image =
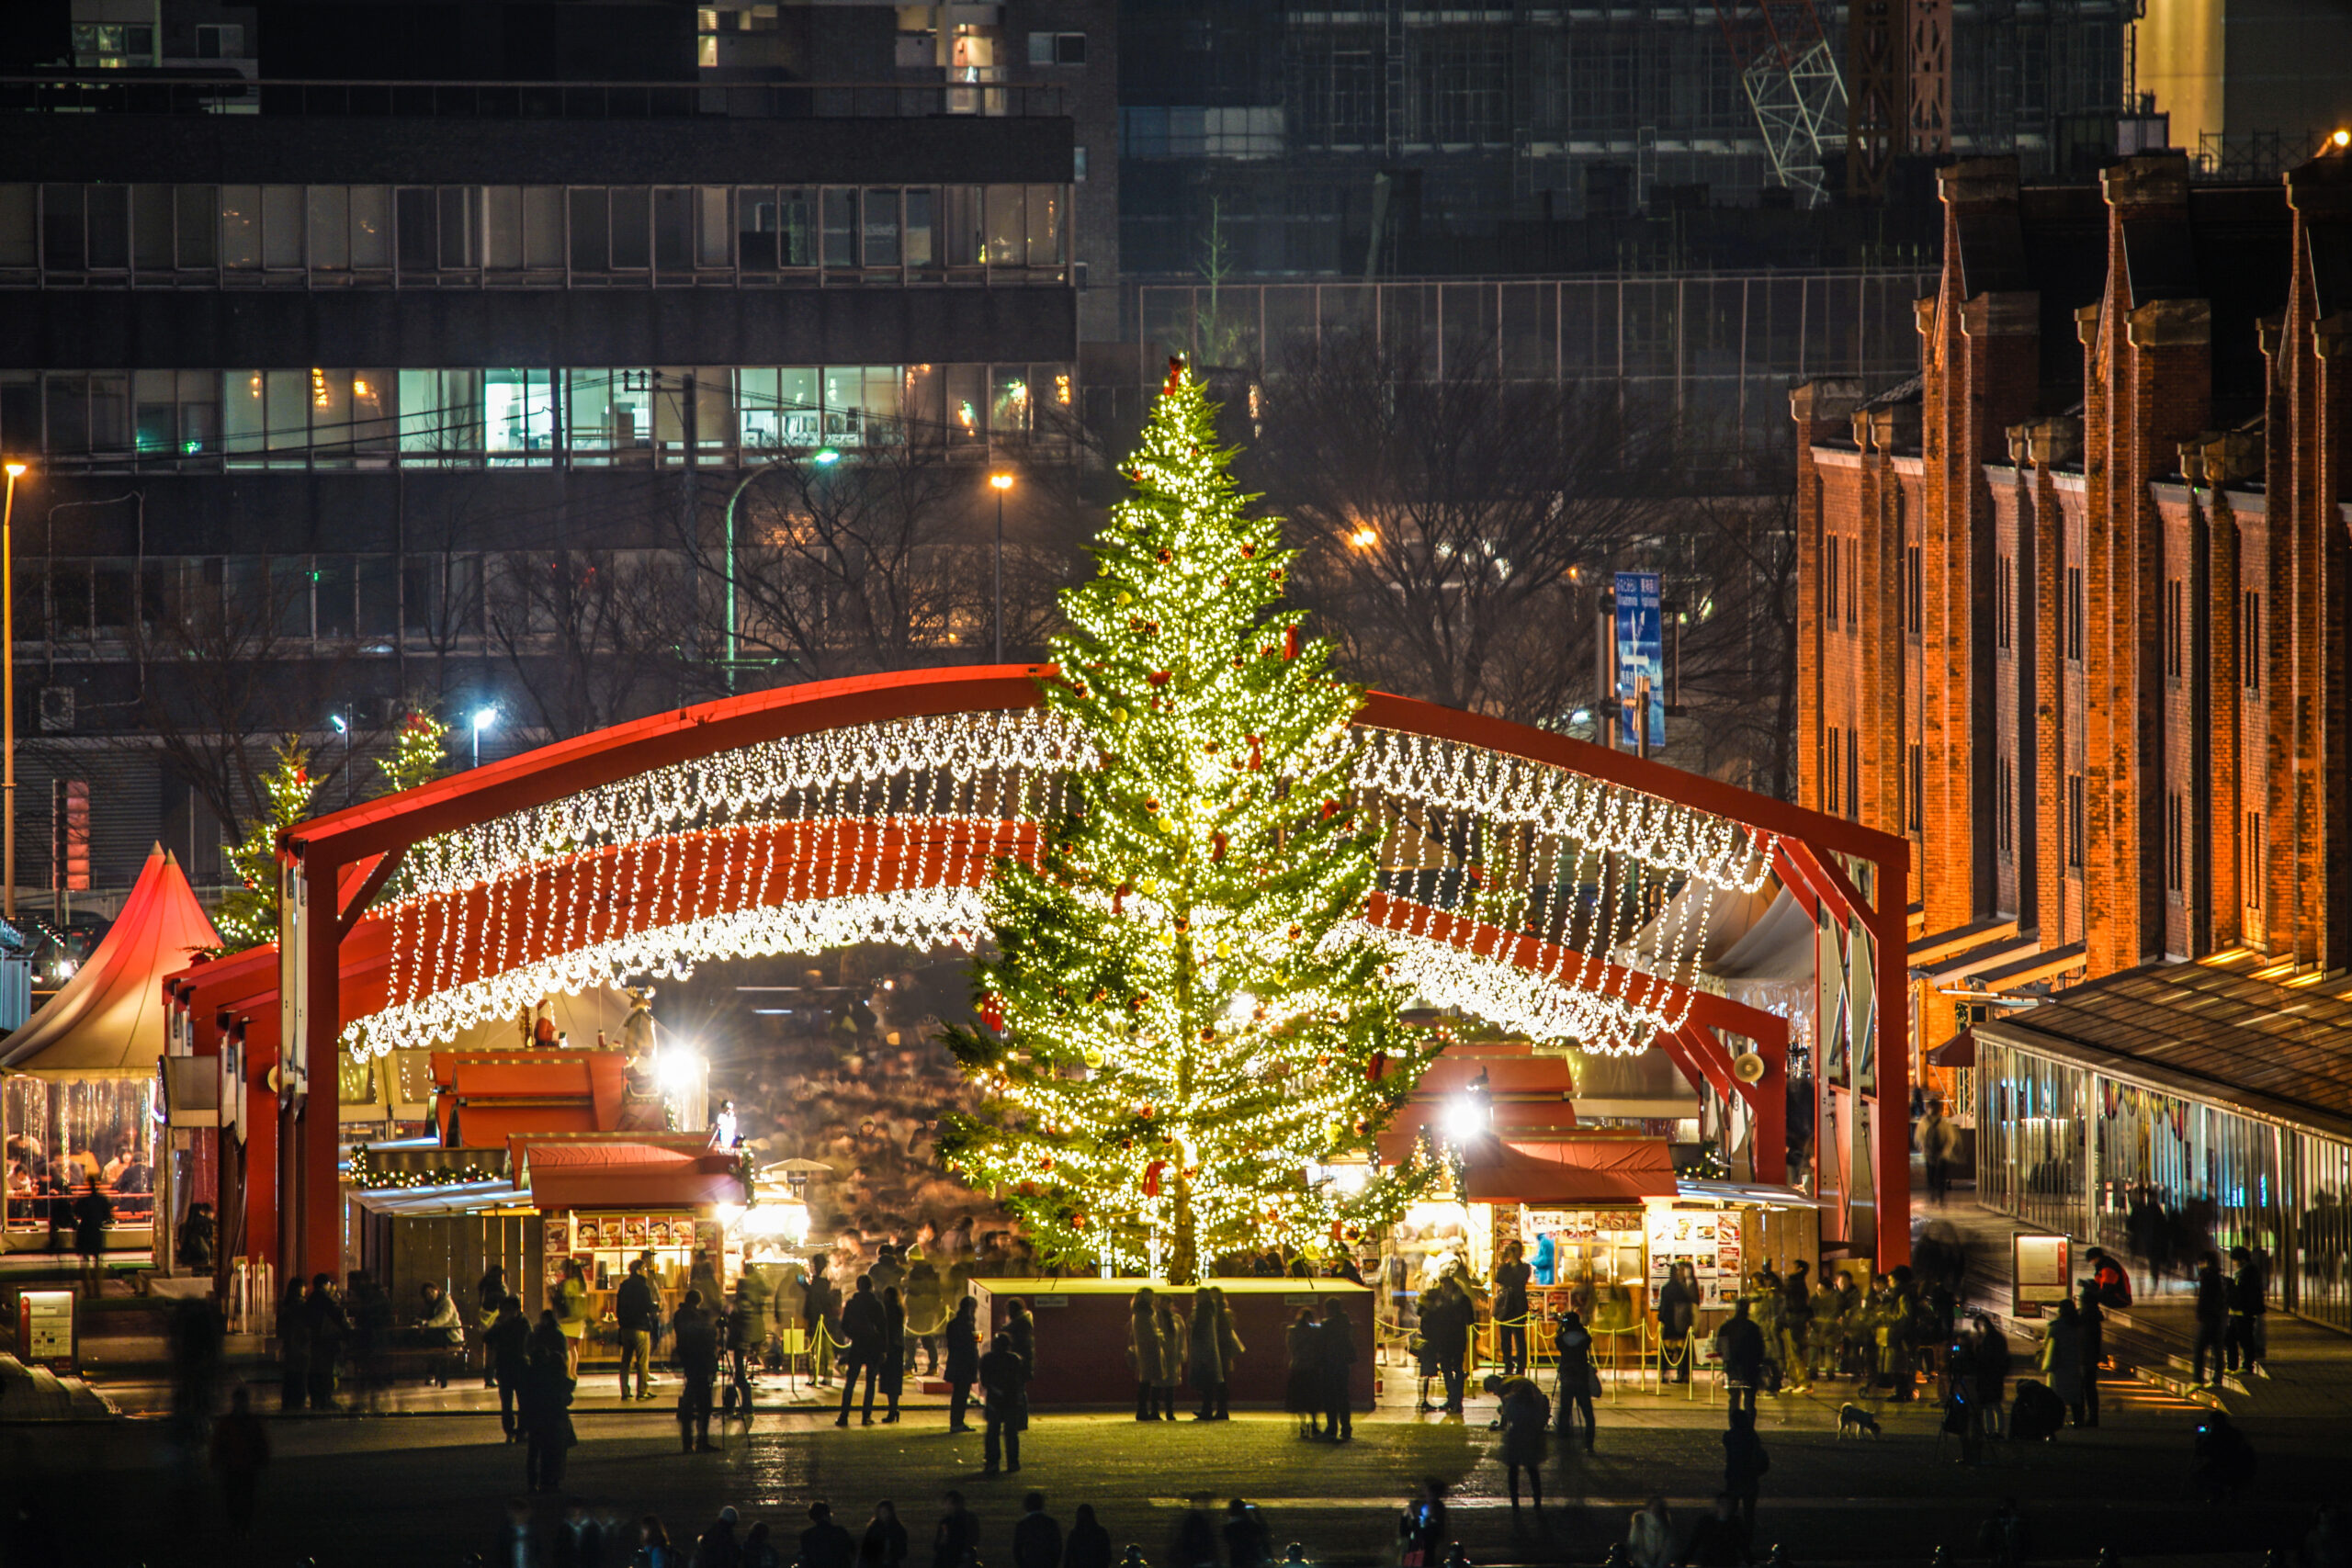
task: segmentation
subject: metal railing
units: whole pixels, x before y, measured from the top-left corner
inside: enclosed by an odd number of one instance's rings
[[[200,114],[512,120],[727,118],[779,119],[899,118],[941,117],[1054,118],[1068,115],[1066,86],[1052,84],[944,80],[870,83],[537,82],[391,82],[354,80],[253,81],[236,76],[154,76],[109,72],[77,75],[0,76],[0,113],[87,113],[174,116]]]

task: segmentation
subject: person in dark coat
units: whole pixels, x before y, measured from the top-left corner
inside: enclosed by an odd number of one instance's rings
[[[1220,1531],[1226,1545],[1228,1568],[1266,1568],[1272,1560],[1272,1547],[1269,1530],[1256,1507],[1241,1498],[1233,1498],[1228,1504],[1226,1520]]]
[[[1422,1375],[1442,1378],[1443,1389],[1442,1411],[1453,1415],[1461,1415],[1467,1343],[1472,1325],[1472,1303],[1449,1276],[1422,1295],[1419,1304],[1419,1317],[1424,1348]]]
[[[1162,1421],[1176,1421],[1177,1390],[1182,1380],[1186,1348],[1189,1342],[1189,1320],[1176,1310],[1172,1295],[1161,1295],[1157,1300],[1155,1314],[1162,1348],[1160,1374],[1156,1385],[1157,1409]]]
[[[1227,1372],[1223,1357],[1224,1337],[1220,1330],[1221,1301],[1215,1286],[1207,1286],[1196,1291],[1186,1359],[1188,1378],[1201,1399],[1193,1419],[1204,1421],[1216,1419],[1219,1393],[1226,1383]]]
[[[1999,1438],[2004,1430],[2002,1423],[2011,1364],[2011,1352],[2006,1337],[1987,1314],[1973,1314],[1975,1337],[1973,1358],[1977,1395],[1982,1406],[1985,1431],[1990,1437]]]
[[[848,1531],[833,1520],[829,1503],[819,1501],[811,1504],[808,1511],[811,1524],[799,1537],[799,1568],[855,1568],[856,1543]]]
[[[1302,1308],[1285,1333],[1286,1369],[1284,1410],[1294,1416],[1297,1435],[1303,1438],[1321,1436],[1321,1416],[1324,1402],[1320,1329],[1310,1309]]]
[[[1023,1498],[1023,1514],[1014,1528],[1012,1539],[1012,1568],[1061,1568],[1064,1541],[1060,1524],[1046,1512],[1046,1497],[1042,1492],[1031,1491]]]
[[[684,1380],[676,1413],[682,1434],[682,1451],[716,1451],[709,1435],[720,1364],[720,1327],[714,1312],[705,1304],[700,1292],[689,1289],[673,1324],[673,1354]]]
[[[1005,1471],[1019,1472],[1019,1438],[1027,1423],[1028,1365],[1014,1348],[1010,1333],[999,1332],[992,1339],[990,1351],[979,1358],[978,1371],[984,1397],[984,1475],[998,1473],[1001,1455]]]
[[[826,1257],[820,1253],[811,1260],[810,1273],[803,1293],[803,1324],[809,1350],[812,1382],[820,1386],[829,1382],[833,1363],[833,1340],[837,1336],[837,1317],[840,1306],[839,1292],[826,1275]]]
[[[113,1220],[113,1207],[94,1178],[84,1195],[73,1203],[76,1250],[82,1262],[85,1284],[93,1299],[101,1292],[106,1231]]]
[[[901,1568],[909,1554],[908,1532],[899,1517],[893,1502],[887,1499],[878,1502],[859,1543],[859,1568]]]
[[[1571,1412],[1580,1413],[1584,1420],[1584,1451],[1592,1452],[1596,1432],[1594,1392],[1597,1375],[1592,1359],[1594,1340],[1576,1311],[1563,1314],[1554,1335],[1557,1362],[1558,1421],[1564,1438],[1572,1432]]]
[[[2077,1310],[2080,1337],[2080,1382],[2083,1416],[2078,1425],[2093,1427],[2099,1426],[2098,1382],[2103,1348],[2105,1313],[2097,1281],[2085,1281],[2080,1289]]]
[[[1735,1502],[1740,1517],[1744,1541],[1752,1541],[1761,1478],[1770,1470],[1770,1458],[1756,1431],[1757,1413],[1751,1408],[1732,1410],[1729,1414],[1729,1427],[1721,1438],[1725,1457],[1725,1492]]]
[[[334,1410],[337,1363],[343,1347],[351,1336],[351,1325],[342,1304],[335,1299],[332,1276],[323,1272],[314,1275],[302,1312],[308,1340],[308,1387],[310,1406],[318,1410]]]
[[[1352,1436],[1352,1368],[1358,1357],[1351,1325],[1343,1301],[1336,1296],[1327,1301],[1318,1331],[1319,1344],[1318,1371],[1325,1419],[1324,1435],[1328,1441],[1349,1441]]]
[[[1151,1286],[1139,1287],[1131,1299],[1129,1359],[1137,1379],[1136,1420],[1154,1421],[1159,1418],[1158,1392],[1163,1359],[1169,1349],[1160,1337],[1155,1296]]]
[[[2245,1437],[2222,1411],[2211,1410],[2200,1416],[2194,1431],[2192,1479],[2200,1494],[2212,1503],[2233,1501],[2254,1480],[2256,1466],[2256,1454]]]
[[[944,1495],[946,1508],[934,1529],[931,1568],[972,1568],[977,1560],[979,1533],[978,1517],[967,1508],[961,1492],[951,1490]]]
[[[860,1275],[854,1292],[841,1312],[841,1337],[846,1343],[842,1352],[842,1396],[835,1425],[846,1427],[861,1371],[865,1381],[863,1425],[874,1424],[873,1411],[888,1327],[880,1299],[876,1295],[871,1275]]]
[[[1744,1295],[1734,1302],[1732,1315],[1716,1331],[1714,1344],[1716,1355],[1724,1371],[1729,1408],[1754,1413],[1766,1350],[1764,1336],[1759,1326],[1749,1316],[1749,1300]]]
[[[659,1325],[660,1303],[641,1258],[632,1259],[616,1297],[615,1311],[620,1352],[618,1374],[621,1399],[650,1400],[650,1366],[652,1342]],[[636,1384],[633,1395],[630,1385],[633,1372]]]
[[[1684,1279],[1685,1265],[1677,1264],[1659,1290],[1657,1311],[1660,1338],[1659,1369],[1662,1382],[1670,1375],[1679,1382],[1690,1382],[1690,1358],[1689,1340],[1700,1301],[1694,1283]]]
[[[2192,1352],[2193,1379],[2199,1386],[2207,1386],[2207,1362],[2210,1355],[2216,1382],[2222,1369],[2229,1325],[2229,1282],[2221,1271],[2221,1258],[2216,1251],[2205,1251],[2195,1277],[2194,1336]]]
[[[531,1326],[518,1297],[507,1296],[498,1305],[484,1337],[486,1359],[500,1396],[502,1427],[509,1443],[522,1441],[526,1431],[519,1408],[527,1375]]]
[[[979,1359],[977,1298],[967,1295],[962,1298],[944,1329],[945,1343],[944,1377],[951,1389],[949,1433],[959,1433],[970,1430],[966,1416],[973,1386],[979,1378]]]
[[[881,1303],[884,1321],[879,1384],[888,1403],[888,1412],[883,1418],[886,1425],[899,1421],[899,1405],[905,1372],[905,1314],[898,1288],[892,1285],[882,1292]]]
[[[2245,1246],[2232,1247],[2229,1257],[2236,1267],[2230,1281],[2228,1299],[2229,1316],[2226,1352],[2229,1371],[2244,1370],[2246,1376],[2258,1375],[2262,1359],[2267,1359],[2267,1280],[2261,1260]]]
[[[1012,1349],[1022,1358],[1028,1378],[1035,1379],[1036,1366],[1035,1320],[1026,1302],[1018,1296],[1008,1301],[1004,1332],[1010,1336]]]
[[[1534,1507],[1540,1513],[1542,1505],[1541,1469],[1546,1456],[1550,1404],[1533,1381],[1524,1376],[1495,1374],[1486,1379],[1485,1389],[1498,1397],[1501,1435],[1500,1457],[1507,1472],[1512,1508],[1519,1508],[1519,1478],[1522,1469],[1528,1476]]]
[[[526,1439],[526,1490],[535,1493],[552,1493],[560,1486],[569,1449],[577,1441],[569,1412],[576,1385],[569,1371],[569,1348],[553,1310],[544,1311],[529,1339],[521,1413]]]
[[[1064,1545],[1062,1568],[1112,1568],[1115,1560],[1112,1540],[1106,1529],[1100,1524],[1091,1505],[1080,1504],[1077,1508]]]
[[[1528,1367],[1528,1288],[1533,1270],[1523,1259],[1523,1247],[1516,1241],[1506,1244],[1493,1272],[1492,1317],[1496,1332],[1496,1354],[1506,1375],[1524,1374]]]

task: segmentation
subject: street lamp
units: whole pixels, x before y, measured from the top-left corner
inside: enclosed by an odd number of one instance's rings
[[[480,754],[482,731],[495,722],[499,716],[495,707],[487,705],[476,710],[472,716],[470,723],[472,751],[471,765],[477,769],[480,764]]]
[[[5,733],[5,787],[0,789],[0,810],[5,810],[5,888],[0,894],[0,913],[12,925],[16,919],[16,856],[17,784],[15,760],[15,728],[13,598],[13,502],[17,481],[28,470],[28,465],[17,459],[5,462],[6,500],[0,506],[0,728]]]
[[[724,510],[723,527],[724,577],[725,581],[724,653],[725,680],[729,692],[734,692],[739,654],[735,515],[738,502],[749,485],[758,477],[787,463],[790,458],[779,458],[758,465],[747,471],[730,492]],[[839,451],[825,446],[809,455],[809,462],[828,469],[841,459]]]
[[[331,715],[331,722],[345,744],[345,757],[343,762],[343,789],[345,806],[349,805],[351,800],[349,772],[351,757],[351,738],[350,724],[346,712],[338,712]]]
[[[1003,640],[1002,568],[1004,496],[1013,485],[1013,476],[1007,471],[989,474],[989,483],[996,495],[996,531],[994,573],[994,662],[1001,665],[1004,658]]]

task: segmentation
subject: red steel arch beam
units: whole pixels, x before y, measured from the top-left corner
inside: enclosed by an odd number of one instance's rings
[[[843,727],[953,713],[1016,711],[1038,705],[1035,682],[1053,667],[999,665],[861,676],[749,694],[654,716],[534,750],[392,796],[345,808],[299,825],[281,837],[281,852],[300,859],[306,888],[335,889],[302,919],[320,939],[302,943],[305,1021],[300,1041],[286,1041],[293,1098],[296,1256],[304,1272],[341,1270],[335,1099],[331,1093],[313,1102],[308,1093],[308,1063],[333,1059],[341,1028],[345,898],[354,892],[344,874],[373,857],[400,854],[421,839],[474,825],[661,767],[775,739]],[[1815,850],[1873,861],[1881,903],[1870,918],[1883,954],[1904,951],[1900,893],[1907,878],[1907,845],[1898,838],[1655,762],[1521,725],[1374,692],[1357,715],[1359,723],[1455,741],[1573,771],[1802,841]],[[1880,1141],[1880,1266],[1907,1258],[1907,1202],[1898,1216],[1883,1197],[1907,1191],[1907,1150],[1899,1137]],[[1879,964],[1877,1017],[1899,1020],[1906,1002],[1901,964],[1889,960]],[[1879,1093],[1886,1104],[1908,1100],[1904,1053],[1881,1049]],[[373,883],[389,866],[360,873]]]

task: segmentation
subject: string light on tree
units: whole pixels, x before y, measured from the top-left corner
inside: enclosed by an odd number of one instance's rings
[[[263,810],[249,826],[244,839],[226,852],[236,884],[214,913],[214,927],[221,938],[219,953],[232,953],[277,940],[278,920],[278,839],[281,832],[304,819],[318,784],[307,770],[311,753],[294,735],[280,738],[270,772],[263,778]]]
[[[1437,1179],[1427,1159],[1345,1192],[1319,1168],[1363,1156],[1429,1057],[1426,1041],[1400,1021],[1404,993],[1383,976],[1384,948],[1347,929],[1374,887],[1376,840],[1348,806],[1360,694],[1330,676],[1328,644],[1300,639],[1283,592],[1292,559],[1274,520],[1248,514],[1199,381],[1174,365],[1126,474],[1134,490],[1091,547],[1099,575],[1064,593],[1057,675],[1044,682],[1045,705],[1087,742],[1056,813],[1041,817],[1036,856],[1000,863],[986,893],[997,954],[976,966],[984,1027],[949,1031],[950,1047],[989,1095],[978,1115],[949,1119],[940,1146],[950,1168],[999,1191],[1047,1257],[1139,1269],[1163,1246],[1166,1276],[1188,1283],[1216,1254],[1283,1242],[1317,1251],[1353,1230],[1388,1223]]]

